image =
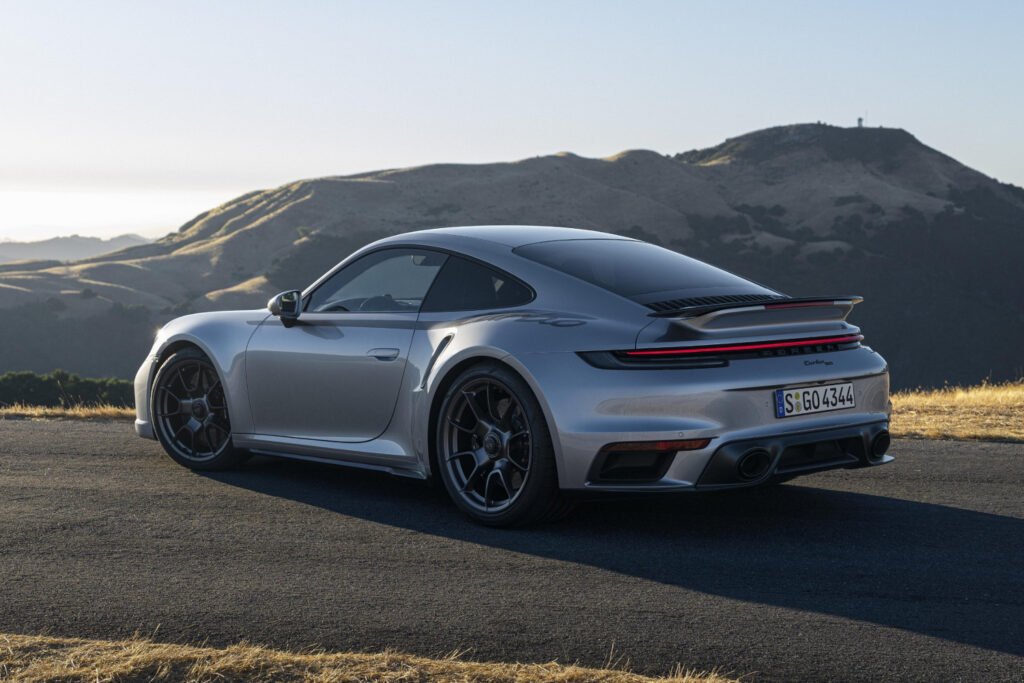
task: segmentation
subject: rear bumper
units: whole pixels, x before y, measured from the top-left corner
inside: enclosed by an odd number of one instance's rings
[[[894,459],[886,453],[889,441],[888,423],[882,421],[860,425],[775,435],[761,438],[735,441],[719,446],[708,461],[694,488],[698,490],[712,490],[755,486],[771,480],[788,479],[796,476],[835,469],[869,467],[889,463]],[[743,462],[750,457],[756,469],[743,468]]]
[[[826,446],[809,450],[803,463],[797,447],[809,443],[854,439],[863,429],[868,438],[887,427],[890,408],[886,361],[865,347],[810,356],[766,358],[731,362],[729,367],[649,371],[598,369],[569,353],[525,354],[518,356],[548,417],[557,457],[559,484],[563,491],[612,491],[636,493],[750,486],[776,476],[786,478],[831,468],[879,465],[887,459],[855,459]],[[670,456],[670,462],[652,474],[627,480],[601,476],[601,451],[610,443],[709,439],[706,448],[679,451]],[[773,391],[782,388],[811,386],[836,382],[853,382],[856,408],[777,419]],[[769,475],[754,479],[709,479],[704,475],[713,459],[749,444],[760,444],[770,453]],[[856,441],[839,445],[856,454]],[[782,452],[791,449],[783,461]]]
[[[876,454],[871,450],[876,438],[889,435],[887,419],[879,419],[874,422],[785,433],[714,443],[702,451],[677,451],[665,477],[653,481],[619,482],[586,481],[583,486],[566,491],[576,493],[647,494],[725,490],[753,487],[776,481],[785,481],[796,477],[830,470],[872,467],[887,464],[896,459],[887,452]],[[756,450],[766,454],[765,468],[754,476],[744,476],[740,466],[741,460]]]

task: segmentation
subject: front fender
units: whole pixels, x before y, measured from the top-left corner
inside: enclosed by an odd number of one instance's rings
[[[151,351],[136,376],[135,387],[137,427],[150,421],[149,399],[153,380],[160,362],[178,349],[187,346],[197,347],[210,359],[225,388],[232,430],[237,433],[250,433],[253,428],[247,393],[244,363],[245,348],[259,325],[270,315],[264,311],[240,311],[204,313],[186,316],[172,320],[159,331]]]

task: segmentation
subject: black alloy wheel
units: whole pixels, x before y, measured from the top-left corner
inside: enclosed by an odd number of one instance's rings
[[[548,428],[538,402],[524,381],[509,369],[499,365],[488,363],[470,367],[456,379],[445,394],[437,424],[437,464],[448,492],[459,507],[477,521],[494,526],[514,526],[527,524],[564,515],[571,507],[559,493],[554,453]]]
[[[197,349],[184,349],[169,356],[159,368],[153,382],[150,405],[152,419],[157,437],[164,449],[176,462],[192,469],[207,470],[227,469],[241,461],[244,455],[233,447],[226,391],[217,371],[207,357]]]

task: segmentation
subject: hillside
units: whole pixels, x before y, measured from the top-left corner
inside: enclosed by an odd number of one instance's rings
[[[477,165],[444,164],[300,181],[270,190],[249,193],[196,217],[175,233],[152,243],[65,265],[49,263],[0,267],[0,305],[9,319],[26,321],[0,330],[0,370],[62,368],[88,375],[113,374],[129,377],[144,354],[157,324],[187,311],[261,306],[274,291],[305,285],[356,247],[384,235],[443,225],[531,223],[566,225],[632,235],[676,249],[797,295],[862,294],[867,299],[852,318],[865,328],[869,342],[890,360],[897,387],[1014,378],[1024,372],[1024,355],[1017,340],[1024,336],[1024,300],[1018,260],[1024,249],[1024,190],[998,182],[919,142],[906,131],[806,124],[772,128],[729,139],[717,147],[668,156],[649,151],[629,151],[604,159],[583,158],[566,153],[514,162]]]
[[[138,235],[128,234],[106,239],[74,235],[35,241],[0,241],[0,263],[20,261],[72,261],[107,254],[133,246],[147,243],[151,241]]]

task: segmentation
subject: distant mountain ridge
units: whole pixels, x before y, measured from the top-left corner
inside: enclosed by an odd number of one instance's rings
[[[1017,341],[1024,336],[1024,300],[1018,259],[1024,251],[1024,190],[998,182],[925,145],[904,130],[801,124],[767,129],[732,138],[717,146],[670,156],[636,149],[603,159],[589,159],[565,153],[513,162],[475,165],[442,164],[298,181],[270,190],[251,192],[202,214],[161,240],[69,264],[0,268],[0,309],[18,310],[33,318],[35,333],[0,331],[0,370],[21,368],[45,371],[57,366],[85,374],[130,374],[146,349],[154,327],[172,316],[191,311],[261,306],[276,291],[305,285],[357,247],[379,237],[428,227],[477,224],[550,224],[596,229],[646,239],[706,260],[795,295],[862,294],[868,300],[854,311],[853,321],[864,326],[869,342],[892,362],[894,383],[904,386],[1010,378],[1024,373],[1024,356]],[[50,340],[62,333],[75,333],[79,345],[73,348]]]
[[[74,235],[35,241],[0,241],[0,263],[19,261],[74,261],[106,254],[130,247],[148,243],[152,240],[133,234],[126,234],[106,239]]]

